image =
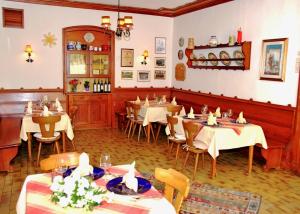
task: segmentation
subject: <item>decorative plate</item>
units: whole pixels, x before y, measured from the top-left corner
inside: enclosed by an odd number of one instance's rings
[[[220,59],[229,59],[230,57],[230,56],[226,51],[222,51],[219,53]],[[225,65],[228,66],[231,64],[231,61],[225,60],[220,61]]]
[[[138,181],[138,191],[136,192],[126,187],[127,186],[123,183],[121,183],[123,178],[124,177],[118,177],[111,180],[106,184],[107,190],[108,190],[117,194],[124,195],[133,195],[140,194],[146,192],[150,189],[152,185],[151,184],[148,180],[145,179],[140,177],[136,177]]]
[[[217,56],[213,53],[209,53],[208,55],[208,59],[217,59]],[[218,61],[210,61],[211,65],[216,66],[218,65]]]
[[[93,167],[93,174],[89,175],[93,180],[96,180],[102,177],[105,173],[106,172],[102,169],[103,168]],[[68,169],[65,173],[64,171],[63,177],[67,177],[67,176],[71,175],[71,173],[77,168],[76,167]]]
[[[201,66],[206,66],[207,65],[207,61],[198,61],[198,65]],[[199,57],[199,59],[206,60],[206,57],[202,54],[200,54]]]
[[[183,54],[184,56],[183,51],[184,50],[179,50],[178,53],[178,59],[181,60],[183,59]]]
[[[178,63],[175,68],[175,79],[178,81],[184,81],[186,76],[186,68],[185,64],[181,63]]]
[[[84,40],[88,43],[90,43],[94,41],[95,37],[93,33],[89,32],[87,32],[84,36]]]
[[[191,61],[192,60],[197,58],[196,57],[195,54],[191,53],[190,56]]]
[[[184,38],[182,37],[180,37],[178,41],[179,46],[182,47],[183,47],[184,43]]]
[[[244,58],[244,55],[241,51],[237,50],[233,52],[233,57],[236,58]],[[243,60],[239,60],[235,61],[236,64],[240,66],[243,66]]]

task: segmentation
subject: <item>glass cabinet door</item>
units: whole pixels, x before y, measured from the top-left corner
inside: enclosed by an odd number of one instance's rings
[[[101,54],[92,54],[91,57],[91,72],[92,76],[103,75],[109,75],[109,55]]]
[[[71,75],[88,75],[87,56],[86,54],[82,53],[72,53],[68,54],[68,74]]]

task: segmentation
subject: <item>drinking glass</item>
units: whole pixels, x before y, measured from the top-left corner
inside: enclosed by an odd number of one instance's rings
[[[102,153],[100,159],[100,168],[102,168],[106,171],[110,166],[111,168],[111,159],[109,153]]]
[[[227,119],[228,117],[228,112],[223,112],[222,114],[222,118]]]
[[[201,109],[201,113],[204,115],[207,114],[208,108],[208,106],[207,105],[203,105]]]
[[[231,117],[233,114],[233,113],[232,109],[228,109],[227,114],[230,119]]]
[[[56,161],[54,170],[52,172],[52,179],[56,176],[63,176],[65,172],[66,172],[68,168],[67,165],[67,161],[65,159],[61,158],[57,158]]]

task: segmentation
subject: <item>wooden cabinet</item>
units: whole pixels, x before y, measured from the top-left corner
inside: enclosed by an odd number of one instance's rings
[[[209,69],[215,69],[238,70],[249,70],[250,68],[251,44],[251,42],[244,42],[240,44],[237,43],[231,46],[227,44],[220,44],[215,47],[212,47],[208,45],[202,46],[197,46],[193,49],[185,49],[185,53],[188,59],[187,64],[188,68]]]

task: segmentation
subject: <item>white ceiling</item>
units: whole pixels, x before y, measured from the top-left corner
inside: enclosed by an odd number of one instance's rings
[[[136,7],[141,8],[155,9],[164,8],[175,8],[179,6],[181,6],[188,3],[194,2],[197,0],[120,0],[120,6]],[[102,4],[111,5],[118,5],[118,0],[76,0],[74,1],[81,2],[85,2]]]

